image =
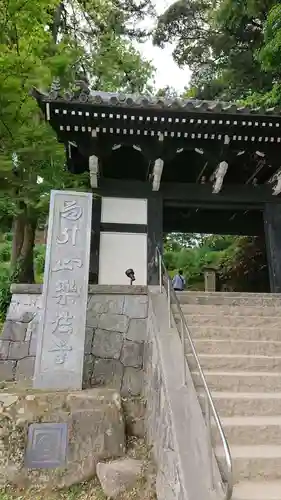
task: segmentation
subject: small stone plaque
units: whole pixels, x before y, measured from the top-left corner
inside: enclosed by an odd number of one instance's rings
[[[65,466],[66,462],[67,447],[68,441],[68,424],[64,423],[55,424],[53,423],[42,423],[38,424],[30,424],[28,432],[28,440],[25,458],[25,467],[31,469],[53,469]]]

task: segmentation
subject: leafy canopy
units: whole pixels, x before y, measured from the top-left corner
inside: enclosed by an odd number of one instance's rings
[[[245,98],[251,93],[271,90],[274,79],[278,76],[278,70],[273,66],[267,68],[267,72],[262,71],[259,59],[257,55],[264,43],[264,26],[271,8],[279,4],[278,0],[178,0],[168,8],[164,14],[160,16],[154,38],[155,44],[162,45],[168,41],[175,43],[174,58],[181,65],[187,65],[194,71],[189,95],[196,98],[234,100]]]

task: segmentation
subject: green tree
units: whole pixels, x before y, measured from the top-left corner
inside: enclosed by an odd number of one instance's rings
[[[88,181],[84,176],[78,179],[64,171],[64,150],[58,143],[51,129],[45,122],[38,109],[35,101],[30,95],[31,87],[48,88],[55,77],[59,77],[63,86],[67,87],[69,83],[82,75],[90,81],[91,87],[101,90],[143,91],[152,72],[152,67],[148,62],[141,59],[128,37],[137,36],[141,38],[144,34],[130,28],[129,22],[142,16],[149,7],[149,1],[144,0],[141,4],[125,1],[84,1],[64,3],[58,0],[33,0],[29,2],[22,0],[0,0],[0,179],[2,200],[13,200],[10,213],[13,217],[13,239],[11,259],[11,266],[14,278],[20,281],[33,282],[34,278],[33,265],[33,254],[35,231],[39,220],[46,216],[48,197],[51,188],[89,188]]]
[[[281,7],[279,3],[273,7],[270,11],[264,26],[264,43],[257,55],[257,59],[261,63],[261,67],[264,72],[274,72],[275,77],[274,78],[272,88],[268,91],[267,89],[259,92],[252,92],[247,98],[246,103],[252,105],[256,105],[268,107],[276,106],[280,106],[281,102],[281,23]]]
[[[37,187],[37,178],[41,174],[39,165],[49,159],[52,153],[55,157],[60,154],[54,137],[39,114],[35,102],[29,95],[29,91],[32,85],[50,85],[53,73],[58,74],[62,71],[66,71],[73,57],[69,48],[61,41],[54,49],[54,41],[47,27],[51,24],[52,18],[47,10],[56,4],[45,0],[39,0],[32,2],[23,2],[19,0],[13,0],[8,3],[1,0],[0,5],[0,136],[0,173],[2,194],[6,193],[14,202],[13,213],[14,217],[13,228],[14,236],[12,250],[12,269],[14,273],[17,269],[19,279],[33,280],[33,275],[31,263],[37,217],[32,207],[37,201],[32,196]]]
[[[154,42],[160,46],[169,41],[175,44],[174,57],[180,66],[187,64],[193,71],[192,81],[185,95],[190,98],[232,100],[255,106],[270,107],[281,104],[281,11],[280,0],[178,0],[168,8],[158,20],[158,25],[154,35]],[[181,266],[193,282],[202,280],[202,266],[212,263],[220,269],[220,283],[230,282],[236,291],[268,291],[268,273],[264,242],[259,238],[242,238],[211,236],[203,236],[201,244],[194,248],[184,248],[177,242],[173,245],[167,246],[167,255],[170,271]]]
[[[191,87],[187,95],[194,97],[209,99],[221,98],[227,100],[240,99],[247,96],[250,92],[269,91],[276,75],[275,68],[271,67],[267,72],[261,71],[260,63],[257,57],[257,53],[263,45],[263,31],[269,10],[280,2],[276,0],[178,0],[168,8],[164,14],[160,16],[154,38],[155,43],[161,46],[168,41],[175,43],[174,57],[180,66],[187,64],[193,71]]]
[[[201,236],[196,234],[190,233],[170,233],[165,235],[164,240],[164,245],[166,250],[171,251],[177,251],[181,249],[182,248],[193,247],[198,245],[201,241]]]

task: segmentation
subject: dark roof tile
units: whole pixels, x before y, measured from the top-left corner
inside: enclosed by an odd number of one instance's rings
[[[216,101],[205,101],[194,99],[168,99],[147,95],[129,95],[107,92],[87,92],[82,88],[75,92],[68,91],[62,92],[57,89],[52,89],[48,94],[40,93],[37,89],[33,89],[32,95],[39,101],[48,102],[54,101],[63,102],[84,103],[96,105],[103,105],[115,107],[138,107],[159,109],[160,110],[185,111],[197,113],[228,114],[268,116],[269,115],[280,115],[281,111],[278,107],[266,109],[261,107],[255,108],[251,108],[247,106],[240,106],[230,102]]]

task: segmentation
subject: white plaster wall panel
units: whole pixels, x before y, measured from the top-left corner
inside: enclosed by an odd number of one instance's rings
[[[134,268],[136,280],[133,284],[137,285],[147,285],[147,235],[142,233],[121,233],[101,232],[100,239],[99,281],[100,285],[129,285],[129,280],[125,273],[128,268]]]
[[[147,225],[147,199],[128,198],[102,197],[101,223],[106,223],[136,224]]]

